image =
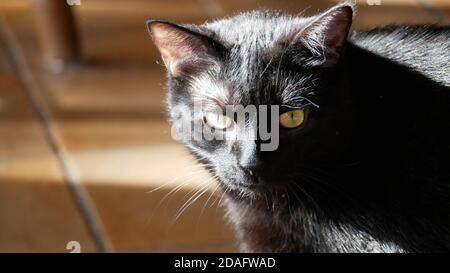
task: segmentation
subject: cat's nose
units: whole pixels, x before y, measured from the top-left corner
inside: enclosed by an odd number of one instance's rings
[[[259,175],[262,169],[262,166],[256,162],[252,162],[250,163],[241,163],[240,165],[242,169],[250,174],[250,175],[255,176]]]
[[[257,164],[240,164],[241,167],[243,171],[246,175],[246,179],[247,183],[254,184],[258,184],[262,183],[262,175],[261,171],[262,169],[261,165]]]
[[[262,168],[262,163],[261,159],[258,154],[257,149],[257,144],[253,141],[248,141],[241,144],[239,148],[238,160],[238,164],[245,173],[250,176],[251,180],[259,176]]]
[[[240,167],[244,170],[250,173],[251,174],[252,174],[256,173],[257,169],[255,165],[244,165],[246,164],[242,165],[241,163]]]

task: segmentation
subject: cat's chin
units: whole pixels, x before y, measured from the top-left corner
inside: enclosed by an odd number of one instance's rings
[[[254,199],[265,198],[269,194],[275,194],[277,193],[282,194],[286,192],[286,188],[282,186],[269,185],[265,184],[257,183],[250,183],[230,182],[226,181],[226,182],[219,180],[219,183],[227,194],[233,197],[240,199],[247,199],[245,198]]]

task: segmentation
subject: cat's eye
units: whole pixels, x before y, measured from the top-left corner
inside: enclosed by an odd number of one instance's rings
[[[219,113],[209,112],[204,115],[204,119],[206,124],[213,128],[220,130],[224,130],[231,127],[233,124],[233,120],[229,117],[225,115],[223,115]]]
[[[292,110],[284,113],[280,115],[279,120],[280,123],[282,127],[289,128],[295,128],[299,126],[303,123],[305,118],[305,114],[304,110],[300,109],[295,109],[297,110]]]

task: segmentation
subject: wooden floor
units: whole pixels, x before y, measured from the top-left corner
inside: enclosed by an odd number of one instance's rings
[[[254,8],[286,9],[290,12],[312,14],[337,2],[329,0],[300,1],[238,0],[81,0],[81,5],[74,8],[80,33],[83,58],[79,65],[71,67],[58,74],[47,73],[43,66],[34,28],[33,11],[28,0],[1,0],[0,8],[0,252],[25,251],[37,252],[46,251],[66,252],[66,244],[70,241],[79,241],[84,252],[107,251],[165,251],[210,252],[235,251],[232,233],[222,218],[223,211],[218,206],[221,193],[213,193],[216,186],[206,173],[199,168],[183,148],[171,139],[169,127],[164,118],[163,105],[165,73],[162,66],[157,63],[158,56],[146,33],[145,20],[150,17],[182,22],[196,23]],[[358,10],[354,28],[361,29],[390,24],[450,24],[450,0],[382,0],[379,6],[366,5],[366,1],[358,1]],[[199,188],[210,189],[178,217],[183,205]],[[178,185],[184,185],[175,193]]]

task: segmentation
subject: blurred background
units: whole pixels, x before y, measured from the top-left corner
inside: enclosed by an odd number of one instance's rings
[[[222,195],[208,175],[198,166],[181,145],[172,140],[163,107],[165,71],[147,34],[145,20],[150,17],[185,23],[199,23],[245,10],[260,8],[280,9],[295,13],[313,14],[339,2],[329,0],[68,0],[0,0],[0,252],[70,252],[73,246],[83,252],[225,252],[236,251],[230,226],[223,220],[223,211],[218,205]],[[354,29],[363,29],[390,24],[433,24],[448,25],[450,21],[450,0],[365,0],[357,2],[357,15],[354,22]]]

